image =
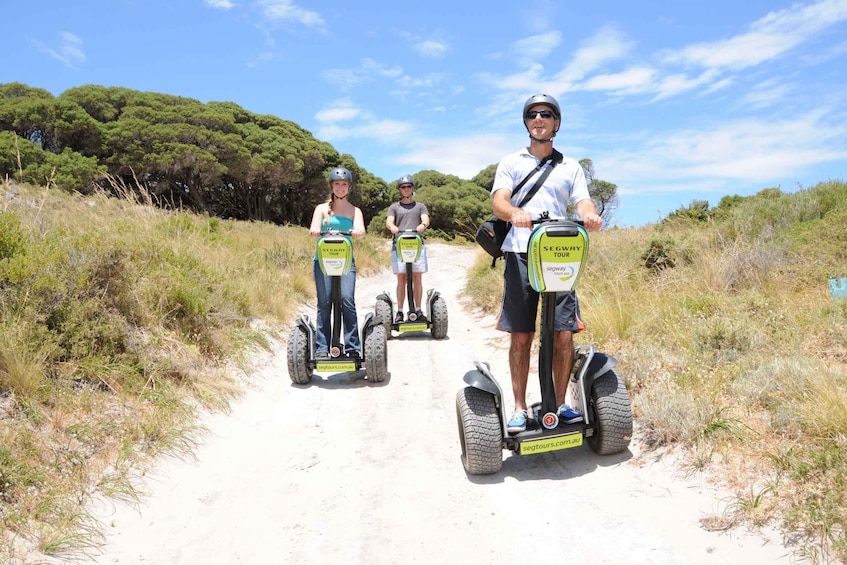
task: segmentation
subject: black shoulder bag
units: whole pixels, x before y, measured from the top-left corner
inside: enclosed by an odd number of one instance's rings
[[[501,247],[511,227],[511,223],[493,216],[481,224],[475,236],[476,241],[492,258],[492,268],[494,267],[497,259],[503,256]],[[551,155],[540,162],[537,167],[518,184],[513,192],[517,193],[533,175],[547,163],[550,163],[532,187],[523,197],[517,207],[521,208],[529,202],[543,184],[556,165],[562,161],[563,157],[561,153],[554,149]]]

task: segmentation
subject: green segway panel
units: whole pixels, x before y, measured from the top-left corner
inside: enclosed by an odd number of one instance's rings
[[[566,220],[555,220],[538,225],[531,234],[528,246],[528,276],[532,288],[538,292],[563,292],[575,289],[583,266],[588,258],[588,233],[582,226]]]
[[[397,254],[401,263],[414,263],[420,258],[422,247],[422,238],[420,234],[416,233],[402,233],[397,236],[396,244]]]
[[[347,274],[351,270],[353,259],[352,244],[347,236],[342,235],[332,234],[322,236],[318,241],[317,246],[317,256],[320,268],[326,276],[342,276]]]

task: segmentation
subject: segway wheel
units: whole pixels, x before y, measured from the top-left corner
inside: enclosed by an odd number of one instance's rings
[[[494,397],[489,393],[473,387],[466,387],[457,393],[456,408],[462,454],[461,458],[465,470],[471,475],[481,475],[497,473],[502,468],[502,432]]]
[[[387,376],[387,354],[386,329],[384,325],[377,324],[369,327],[364,343],[366,376],[371,381],[377,383],[383,382]]]
[[[287,353],[288,369],[289,375],[293,383],[298,384],[308,384],[312,376],[312,372],[309,366],[309,345],[307,333],[299,324],[291,330],[287,346]]]
[[[381,323],[384,327],[386,331],[386,338],[390,338],[392,321],[392,309],[390,304],[385,300],[377,298],[374,310],[374,319],[377,323]]]
[[[443,339],[447,337],[448,325],[448,314],[445,300],[440,295],[432,301],[432,310],[431,314],[432,318],[431,334],[434,339]]]
[[[585,439],[594,452],[600,455],[609,455],[624,451],[630,443],[633,428],[630,398],[623,382],[613,369],[595,379],[591,390],[589,402],[589,409],[593,409],[595,426],[594,434]]]

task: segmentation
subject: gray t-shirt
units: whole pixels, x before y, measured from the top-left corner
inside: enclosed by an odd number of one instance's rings
[[[422,215],[429,215],[426,205],[417,201],[407,204],[402,203],[398,201],[394,203],[389,207],[387,215],[389,217],[393,216],[395,224],[400,230],[415,230],[419,224],[422,224]]]

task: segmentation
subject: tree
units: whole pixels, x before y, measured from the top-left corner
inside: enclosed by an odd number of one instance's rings
[[[617,185],[596,178],[596,174],[593,162],[590,158],[584,158],[579,161],[584,173],[589,193],[594,204],[598,214],[603,219],[604,225],[610,225],[612,221],[614,212],[619,207],[619,199],[617,193]],[[574,210],[569,210],[573,214]]]
[[[614,211],[618,208],[619,202],[617,194],[617,185],[601,180],[595,179],[588,185],[589,193],[594,203],[598,213],[606,225],[610,224],[613,217]]]
[[[23,175],[23,171],[33,165],[42,165],[46,160],[46,155],[39,145],[27,139],[22,139],[13,131],[0,131],[0,175],[4,178],[11,177],[23,182],[36,182],[36,179]]]
[[[475,184],[489,191],[490,192],[493,187],[494,180],[497,168],[497,164],[492,164],[482,170],[474,177],[470,180]]]
[[[45,132],[51,124],[54,105],[54,97],[46,90],[32,88],[19,83],[0,84],[0,130],[15,132],[19,138],[25,139],[33,142],[45,149],[50,149],[44,146]]]
[[[86,157],[68,148],[58,154],[45,152],[45,160],[41,163],[34,163],[24,169],[24,177],[30,179],[39,184],[54,185],[60,189],[69,192],[91,193],[95,187],[95,181],[105,173],[105,166],[99,165],[95,157]]]

